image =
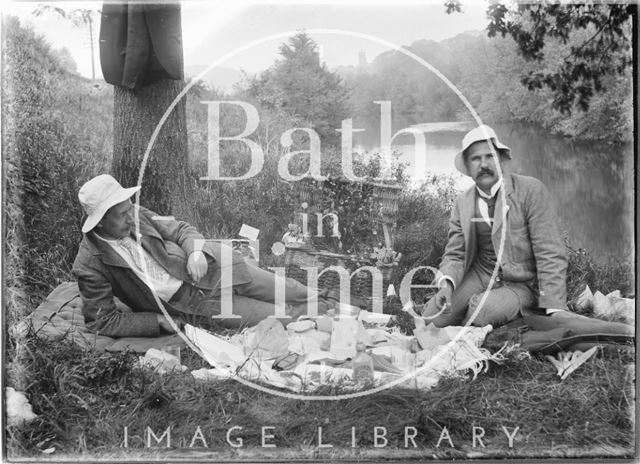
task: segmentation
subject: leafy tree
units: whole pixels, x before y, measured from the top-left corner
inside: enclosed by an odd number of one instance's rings
[[[530,91],[520,83],[521,75],[540,70],[557,68],[572,48],[590,37],[588,31],[575,31],[566,45],[556,40],[548,41],[542,62],[528,61],[519,53],[516,43],[509,37],[487,37],[485,33],[470,31],[439,42],[420,40],[406,47],[435,66],[454,83],[483,119],[489,123],[508,122],[534,123],[550,131],[585,140],[598,140],[617,143],[631,140],[633,134],[632,101],[632,70],[628,67],[623,75],[603,76],[603,90],[592,97],[589,112],[579,111],[564,114],[553,107],[554,91],[545,87]],[[391,100],[393,105],[393,124],[395,129],[413,124],[436,121],[469,120],[470,114],[455,94],[434,75],[412,60],[394,50],[378,55],[369,66],[341,70],[349,87],[353,88],[352,101],[358,126],[375,130],[379,123],[379,108],[371,102],[377,100]]]
[[[55,49],[51,50],[51,54],[55,57],[62,67],[64,69],[72,73],[78,73],[77,65],[72,56],[68,48],[64,47],[60,49]]]
[[[547,48],[550,42],[557,41],[566,46],[578,33],[582,36],[581,40],[571,45],[567,53],[560,57],[556,66],[530,70],[521,78],[521,82],[530,90],[546,88],[551,89],[554,108],[564,113],[570,113],[574,105],[586,111],[594,94],[603,92],[609,76],[623,76],[632,65],[632,21],[637,22],[637,5],[593,3],[586,4],[562,3],[517,3],[513,6],[495,2],[489,6],[487,12],[490,22],[487,28],[489,37],[510,35],[517,44],[519,52],[526,60],[542,64],[548,54]],[[448,0],[444,3],[448,13],[462,10],[460,0]]]
[[[87,27],[90,44],[91,64],[92,79],[95,79],[95,58],[94,35],[94,15],[100,14],[100,10],[86,9],[80,9],[66,10],[58,6],[47,4],[39,4],[37,8],[33,11],[35,16],[40,16],[46,13],[54,13],[65,19],[69,20],[77,28]]]
[[[321,63],[317,45],[306,33],[300,32],[290,38],[288,42],[281,45],[279,51],[282,58],[260,75],[249,80],[248,91],[249,95],[257,99],[260,105],[268,109],[283,111],[292,117],[298,118],[311,126],[319,135],[322,143],[336,146],[340,145],[340,134],[335,130],[340,128],[342,119],[348,118],[348,89],[337,74],[329,71],[324,63]]]
[[[366,67],[359,67],[356,72],[343,71],[347,84],[354,90],[351,96],[356,122],[368,130],[377,130],[380,126],[380,106],[372,102],[386,100],[391,101],[392,111],[392,123],[394,131],[415,124],[427,122],[452,120],[456,118],[457,113],[463,110],[463,106],[446,84],[435,74],[413,59],[398,51],[390,50],[379,55]],[[457,63],[451,59],[451,50],[447,45],[428,40],[419,40],[405,48],[420,57],[451,78],[457,78],[461,75]]]

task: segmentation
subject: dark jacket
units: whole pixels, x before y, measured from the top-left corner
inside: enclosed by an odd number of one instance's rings
[[[161,311],[151,291],[113,248],[90,232],[83,237],[72,271],[77,278],[83,302],[83,312],[86,324],[89,329],[100,334],[114,337],[137,336],[159,336],[157,316]],[[186,268],[188,255],[193,252],[196,240],[204,240],[203,236],[192,226],[185,222],[159,217],[153,212],[141,206],[139,228],[142,246],[171,275],[183,281],[192,282]],[[220,264],[221,244],[205,240],[203,249],[209,265],[207,274],[194,286],[216,293],[220,290],[221,274]],[[232,252],[232,285],[251,282],[245,263],[241,255]],[[131,310],[117,306],[114,302],[114,295],[123,301]],[[167,304],[166,309],[175,314],[175,309]]]
[[[503,209],[503,193],[498,191],[492,233],[493,245],[506,281],[537,283],[539,306],[543,308],[566,309],[566,276],[567,262],[564,244],[559,233],[557,218],[554,212],[550,195],[544,184],[535,178],[513,174],[504,174],[503,180],[504,196],[507,202]],[[448,241],[439,271],[453,279],[458,286],[474,261],[477,247],[472,221],[478,196],[476,187],[474,186],[458,197],[451,214]],[[504,234],[504,247],[500,246]]]
[[[131,89],[137,89],[150,82],[163,78],[183,80],[183,63],[180,4],[167,2],[163,3],[131,3],[123,2],[111,3],[105,2],[102,11],[99,41],[101,67],[106,82]]]

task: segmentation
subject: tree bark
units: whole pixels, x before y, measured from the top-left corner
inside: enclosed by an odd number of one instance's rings
[[[145,86],[135,92],[119,86],[114,86],[114,138],[112,168],[112,174],[126,187],[137,185],[143,156],[153,133],[165,112],[184,86],[184,82],[168,79],[162,79]],[[188,155],[186,123],[186,99],[182,98],[168,116],[161,129],[151,149],[143,175],[140,204],[161,214],[168,215],[172,213],[172,207],[180,197],[184,197],[188,168]]]

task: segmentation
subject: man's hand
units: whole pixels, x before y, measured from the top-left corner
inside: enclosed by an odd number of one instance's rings
[[[202,251],[195,251],[189,255],[187,265],[187,270],[194,282],[198,282],[207,272],[208,268],[208,264],[205,256]]]
[[[448,280],[443,280],[443,281],[439,290],[436,294],[428,303],[424,305],[421,311],[422,318],[433,320],[449,311],[451,307],[451,301],[453,290],[453,284]]]
[[[161,330],[167,332],[172,333],[176,333],[176,332],[171,324],[164,315],[158,314],[157,319]],[[173,320],[178,327],[181,328],[184,322],[179,318],[174,318]]]
[[[445,280],[442,285],[444,285],[440,289],[435,296],[435,301],[436,307],[439,311],[446,307],[449,307],[451,304],[451,300],[453,289],[451,283],[447,280]]]

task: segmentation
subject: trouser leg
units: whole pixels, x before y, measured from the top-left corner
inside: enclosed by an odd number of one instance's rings
[[[252,326],[267,318],[276,314],[276,307],[274,303],[267,302],[253,298],[246,297],[238,294],[234,294],[232,299],[233,315],[241,318],[229,319],[224,319],[221,324],[226,327]],[[292,307],[286,306],[287,317],[279,318],[284,324],[289,322],[298,315],[290,314],[294,311]]]
[[[252,326],[264,319],[276,315],[276,303],[265,301],[233,293],[231,302],[232,306],[231,310],[232,316],[228,318],[214,318],[222,313],[222,303],[220,295],[207,294],[189,285],[181,294],[181,298],[171,302],[174,310],[171,314],[180,316],[186,323],[207,328],[217,321],[225,327]],[[306,304],[295,304],[285,303],[285,316],[279,319],[285,323],[307,312],[307,308]],[[327,307],[320,303],[318,309],[320,313],[326,312]]]
[[[635,335],[635,329],[633,325],[617,322],[613,322],[585,316],[568,311],[559,311],[548,316],[552,326],[568,327],[573,330],[574,334],[578,335],[595,334],[601,333],[626,335],[631,336]]]
[[[281,279],[271,272],[263,270],[254,265],[248,265],[247,268],[252,279],[249,283],[234,286],[232,297],[232,314],[243,319],[229,319],[224,322],[224,326],[253,325],[267,317],[276,315],[276,284],[280,285],[284,292],[285,312],[288,318],[294,319],[301,315],[308,314],[310,301],[317,300],[317,310],[319,314],[324,314],[333,305],[313,290],[308,291],[308,287],[290,278]],[[221,294],[213,295],[207,294],[186,283],[179,291],[172,303],[178,311],[188,314],[195,314],[199,317],[211,318],[211,316],[221,314]]]
[[[484,289],[483,281],[475,270],[471,269],[452,293],[451,304],[448,308],[440,311],[436,308],[435,298],[431,298],[423,311],[423,315],[427,324],[432,323],[437,327],[444,327],[454,325],[460,325],[465,316],[466,311],[471,297]]]
[[[495,286],[487,292],[483,291],[471,297],[469,301],[469,306],[465,317],[463,323],[482,327],[490,324],[495,328],[516,319],[521,315],[522,311],[535,306],[536,300],[533,291],[524,283],[505,282],[500,286]]]
[[[536,297],[530,287],[524,283],[514,282],[496,282],[484,296],[486,290],[491,282],[491,275],[473,267],[465,276],[460,285],[454,290],[450,308],[438,314],[433,297],[428,303],[422,316],[432,316],[431,320],[438,328],[453,325],[461,325],[469,323],[475,326],[483,326],[491,324],[495,327],[505,324],[519,317],[522,311],[536,306]],[[431,322],[427,317],[426,322]]]
[[[247,283],[234,286],[234,291],[239,295],[273,303],[276,299],[276,288],[278,287],[284,290],[284,301],[293,304],[306,303],[310,297],[316,296],[317,292],[312,291],[306,286],[292,278],[280,278],[274,273],[260,268],[252,263],[247,263],[247,269],[252,281]]]
[[[308,313],[309,303],[313,301],[317,301],[318,313],[323,315],[333,305],[325,299],[327,291],[323,290],[319,292],[314,290],[291,278],[283,278],[278,276],[274,273],[262,269],[253,264],[246,266],[253,281],[248,283],[235,286],[234,290],[238,295],[266,302],[273,303],[276,301],[276,291],[284,291],[284,301],[287,306],[286,312],[293,317]]]

